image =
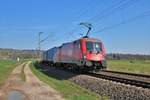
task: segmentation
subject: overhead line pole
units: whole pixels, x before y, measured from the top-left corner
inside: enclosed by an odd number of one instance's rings
[[[44,32],[39,32],[39,38],[38,42],[39,48],[38,52],[39,60],[41,57],[40,58],[41,51],[41,36],[43,33]]]
[[[40,59],[41,57],[41,43],[42,43],[47,40],[50,36],[50,35],[43,39],[41,39],[41,34],[42,36],[43,32],[39,32],[38,36],[39,34],[38,45],[38,55]]]

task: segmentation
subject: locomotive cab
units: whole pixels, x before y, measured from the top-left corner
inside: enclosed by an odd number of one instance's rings
[[[105,56],[106,56],[104,47],[102,42],[99,40],[92,38],[84,38],[80,41],[82,41],[82,48],[83,54],[82,52],[83,56],[83,62],[84,66],[88,67],[90,70],[102,69],[106,69],[106,63]]]

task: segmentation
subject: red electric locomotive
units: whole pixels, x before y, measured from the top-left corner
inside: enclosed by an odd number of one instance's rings
[[[99,40],[94,38],[89,38],[86,36],[82,38],[74,41],[72,42],[62,44],[60,47],[56,47],[48,50],[43,53],[43,56],[44,60],[50,62],[52,66],[53,65],[59,67],[64,67],[70,69],[75,69],[81,71],[81,70],[92,71],[97,71],[101,69],[106,69],[106,58],[105,49],[103,44],[102,41]]]
[[[106,69],[106,58],[105,49],[103,44],[100,40],[92,38],[81,38],[81,39],[68,43],[66,43],[62,45],[61,46],[56,48],[57,47],[48,50],[47,53],[43,53],[45,54],[44,57],[45,61],[47,61],[53,64],[54,66],[65,67],[69,69],[86,70],[90,71],[94,70]],[[48,57],[45,57],[46,56]]]

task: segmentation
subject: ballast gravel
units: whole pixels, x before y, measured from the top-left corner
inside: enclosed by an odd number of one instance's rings
[[[71,81],[81,86],[97,93],[101,95],[106,95],[108,96],[110,100],[150,100],[150,89],[146,89],[138,87],[127,85],[120,83],[118,83],[107,80],[97,78],[85,75],[80,75],[73,77],[69,79]]]
[[[74,74],[70,72],[53,68],[54,67],[45,67],[44,69],[47,74],[48,75],[52,76],[57,79],[62,80],[68,80],[73,82],[74,83],[79,85],[84,88],[88,89],[101,95],[106,95],[111,100],[150,100],[150,89],[146,89],[129,85],[124,84],[116,82],[103,79],[97,78],[91,76],[79,74]]]

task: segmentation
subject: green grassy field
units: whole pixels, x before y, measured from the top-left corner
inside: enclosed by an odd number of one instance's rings
[[[109,60],[107,61],[108,65],[108,69],[110,70],[121,71],[125,72],[138,73],[146,74],[150,74],[150,61],[138,60]]]
[[[75,84],[69,81],[65,80],[59,80],[52,77],[50,77],[41,72],[40,69],[36,69],[35,66],[36,65],[30,64],[31,69],[32,71],[38,78],[52,87],[56,90],[60,92],[63,96],[65,99],[70,100],[106,100],[106,97],[102,96],[99,96],[98,94],[91,92],[86,89],[82,88]]]
[[[16,67],[14,66],[18,63],[16,61],[8,60],[0,60],[0,87],[2,85],[5,80],[5,78],[6,80],[12,70]]]

